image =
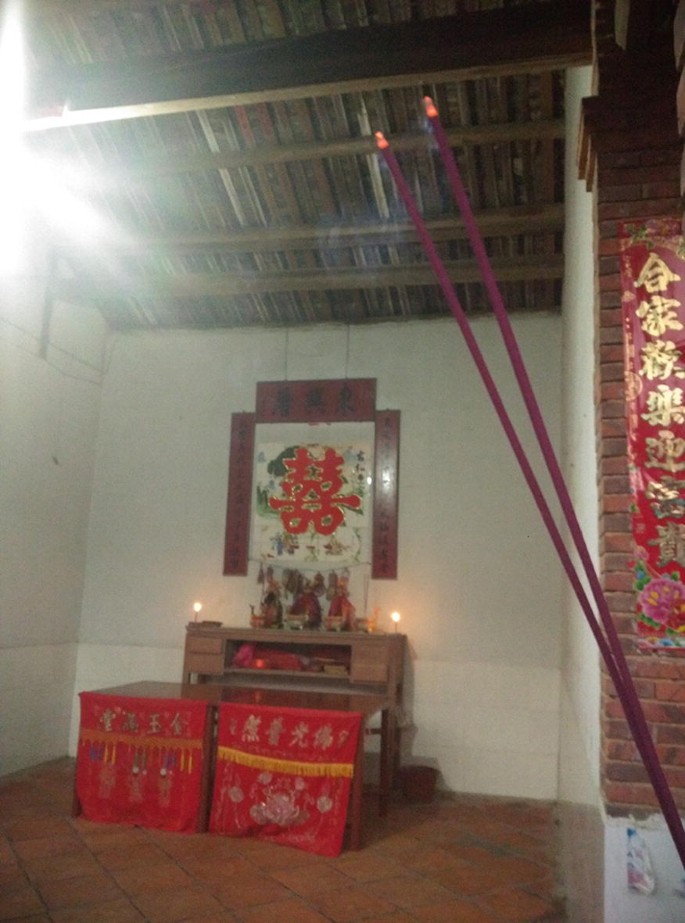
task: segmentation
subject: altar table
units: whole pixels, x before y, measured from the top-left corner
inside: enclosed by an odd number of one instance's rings
[[[203,744],[202,774],[197,818],[195,829],[199,832],[207,831],[211,801],[211,790],[216,757],[216,748],[214,731],[218,709],[223,702],[302,709],[358,713],[361,717],[361,726],[356,749],[349,805],[350,849],[360,849],[362,836],[362,815],[364,732],[366,723],[371,716],[380,713],[381,721],[380,735],[381,749],[379,788],[379,813],[382,817],[387,811],[390,792],[393,760],[391,719],[392,701],[386,696],[332,692],[289,690],[204,683],[192,684],[169,682],[141,681],[93,691],[99,696],[112,697],[113,703],[117,698],[148,700],[175,700],[208,704],[209,714]],[[81,802],[75,789],[74,813],[81,813]],[[79,770],[77,760],[77,780]]]

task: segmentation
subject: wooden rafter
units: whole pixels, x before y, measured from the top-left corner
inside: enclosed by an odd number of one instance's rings
[[[108,253],[143,252],[163,251],[179,254],[201,250],[235,251],[248,250],[257,252],[305,248],[333,248],[382,244],[394,245],[418,240],[415,229],[411,223],[383,222],[378,224],[294,225],[283,227],[272,227],[239,229],[228,231],[203,231],[155,236],[138,234],[112,236],[107,243]],[[564,206],[560,203],[543,205],[521,206],[482,210],[475,215],[480,231],[484,237],[562,233],[564,225]],[[447,218],[427,220],[426,225],[433,239],[437,241],[467,239],[464,219],[460,215]],[[58,252],[65,254],[86,248],[92,252],[93,241],[83,244],[75,242],[59,246]]]
[[[28,75],[29,111],[59,113],[28,119],[25,130],[38,130],[271,101],[402,86],[552,70],[591,62],[590,0],[562,0],[554,3],[489,10],[478,13],[412,22],[327,32],[301,38],[252,43],[223,50],[127,62],[126,68],[101,64],[54,68]]]
[[[146,177],[209,170],[294,162],[331,157],[346,157],[360,155],[375,155],[377,150],[374,138],[370,135],[365,137],[317,141],[309,143],[274,145],[265,144],[236,151],[226,150],[217,153],[207,152],[182,156],[150,157],[143,160],[128,160],[122,164],[128,181]],[[550,141],[564,137],[565,127],[562,119],[543,118],[530,121],[461,127],[448,129],[446,133],[453,147],[487,144],[505,144],[517,141]],[[430,135],[419,133],[393,136],[393,148],[397,151],[421,150],[431,144]],[[106,176],[117,170],[117,166],[113,165],[102,172]],[[91,170],[91,178],[96,178],[99,171]]]
[[[158,275],[141,277],[118,273],[115,277],[109,274],[77,280],[70,279],[56,280],[51,284],[54,297],[74,302],[89,302],[125,296],[136,297],[176,297],[180,298],[227,297],[285,292],[352,290],[364,288],[385,288],[397,286],[423,286],[436,284],[434,273],[430,266],[423,264],[389,265],[285,272],[262,271],[253,274],[228,272],[221,275],[198,273],[173,276]],[[493,259],[492,265],[498,279],[503,282],[561,278],[563,271],[563,254],[519,257]],[[455,263],[449,262],[444,265],[453,283],[460,284],[479,282],[481,277],[477,264],[472,260]]]

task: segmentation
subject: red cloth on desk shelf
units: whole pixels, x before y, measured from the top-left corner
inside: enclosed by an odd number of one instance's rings
[[[305,662],[303,658],[294,653],[276,648],[271,648],[267,646],[255,645],[253,665],[255,661],[260,660],[265,662],[268,668],[276,670],[297,671],[303,670]]]
[[[81,717],[76,769],[76,791],[84,817],[94,821],[125,823],[181,832],[195,832],[197,825],[205,754],[203,750],[208,710],[208,703],[183,700],[125,697],[84,691],[80,694]]]
[[[341,851],[361,720],[360,713],[224,703],[219,708],[215,781],[209,826],[210,832],[239,836],[249,835],[329,856],[337,856]]]
[[[237,651],[232,662],[234,666],[245,668],[254,668],[260,665],[273,670],[300,671],[305,669],[308,658],[282,649],[251,643],[244,643]]]

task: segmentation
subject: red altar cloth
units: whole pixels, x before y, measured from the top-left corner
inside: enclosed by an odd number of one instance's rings
[[[204,739],[208,714],[207,702],[182,700],[126,697],[82,691],[80,729],[76,770],[76,793],[84,816],[92,821],[124,823],[181,832],[197,831],[204,761]]]
[[[209,826],[210,832],[238,836],[254,836],[328,856],[337,856],[341,850],[361,722],[360,713],[223,703],[219,710],[216,771]]]

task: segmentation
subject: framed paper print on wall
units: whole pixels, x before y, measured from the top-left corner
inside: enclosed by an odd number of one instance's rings
[[[372,579],[397,579],[397,558],[399,449],[400,413],[396,410],[376,410],[376,379],[341,379],[331,380],[258,382],[255,412],[232,414],[224,559],[224,575],[247,575],[251,535],[257,546],[252,552],[263,557],[267,548],[272,556],[310,555],[314,561],[324,543],[330,563],[370,555]],[[269,514],[256,531],[254,523],[261,511]],[[327,424],[323,439],[319,428],[312,439],[312,425]]]

